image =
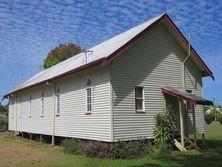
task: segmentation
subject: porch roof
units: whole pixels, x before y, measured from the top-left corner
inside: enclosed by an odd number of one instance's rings
[[[195,104],[206,105],[213,105],[213,102],[205,99],[199,96],[197,96],[188,92],[183,90],[177,89],[170,87],[163,87],[165,88],[161,88],[161,89],[163,93],[164,94],[176,97],[177,98],[188,101]]]

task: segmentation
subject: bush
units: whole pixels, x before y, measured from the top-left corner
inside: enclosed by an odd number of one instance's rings
[[[215,120],[215,114],[209,113],[210,114],[206,114],[205,117],[205,121],[208,125],[209,124]]]
[[[96,141],[92,141],[72,139],[65,139],[62,143],[65,149],[65,152],[73,154],[84,154],[90,157],[109,158],[127,158],[127,159],[140,157],[150,153],[152,149],[152,147],[149,141],[141,138],[137,139],[139,140],[131,141],[125,141],[121,140],[115,143],[108,143]]]
[[[172,146],[171,144],[161,143],[157,145],[153,145],[152,149],[152,153],[151,155],[156,158],[166,157],[170,152],[171,149],[172,151]]]
[[[66,153],[74,154],[76,155],[81,154],[81,144],[79,139],[64,139],[62,142],[62,144],[64,147]]]
[[[143,156],[150,153],[151,151],[152,146],[150,142],[148,140],[142,139],[140,137],[140,139],[133,141],[118,141],[116,144],[116,148],[115,146],[114,152],[115,158],[135,158]]]
[[[169,107],[166,112],[158,113],[155,117],[156,123],[155,121],[154,136],[154,141],[155,145],[159,146],[164,145],[174,145],[174,137],[176,133],[176,127],[174,121],[175,123],[175,117],[173,113],[169,111]]]
[[[220,113],[218,113],[216,117],[216,120],[220,122],[221,125],[222,123],[222,114]]]
[[[86,155],[90,157],[111,157],[111,153],[110,146],[108,144],[100,142],[101,141],[82,141],[82,153],[84,153]]]

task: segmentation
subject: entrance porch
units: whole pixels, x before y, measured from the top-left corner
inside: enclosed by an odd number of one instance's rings
[[[192,146],[198,149],[197,142],[197,137],[196,133],[197,129],[196,127],[195,106],[198,105],[213,105],[213,102],[205,99],[203,98],[190,93],[190,92],[173,88],[169,87],[166,87],[161,89],[162,93],[165,95],[166,99],[166,104],[171,106],[174,113],[175,113],[176,117],[176,121],[175,123],[178,130],[178,133],[180,141],[177,139],[174,140],[176,147],[180,150],[184,152],[188,151],[185,147],[185,142],[189,142]],[[188,119],[187,115],[192,113],[191,125],[192,123],[192,130],[191,132],[190,127],[188,127]],[[192,142],[189,138],[189,134],[193,134],[194,138]]]

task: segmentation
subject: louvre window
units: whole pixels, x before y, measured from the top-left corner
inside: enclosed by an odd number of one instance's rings
[[[87,80],[86,91],[86,112],[91,112],[92,110],[92,95],[91,80],[89,79]]]
[[[20,99],[19,102],[19,117],[21,117],[22,104],[22,99]]]
[[[41,99],[41,117],[45,116],[44,115],[44,92],[42,92]]]
[[[32,105],[32,96],[30,96],[29,99],[29,117],[31,117]]]
[[[58,116],[60,113],[60,88],[57,88],[56,93],[56,104],[57,108],[56,113]]]
[[[15,109],[15,105],[12,99],[11,101],[11,118],[15,117],[14,116]]]
[[[137,112],[144,112],[145,111],[144,106],[144,92],[143,87],[135,87],[135,108]]]
[[[187,101],[186,107],[188,112],[192,112],[193,110],[193,104],[191,102]],[[192,90],[185,90],[189,93],[192,94]]]

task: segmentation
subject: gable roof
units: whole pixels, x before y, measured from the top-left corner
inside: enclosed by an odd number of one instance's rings
[[[186,39],[176,26],[172,21],[167,14],[162,14],[146,22],[114,37],[104,42],[89,49],[93,53],[87,54],[87,63],[86,60],[86,53],[80,53],[52,67],[40,72],[17,87],[9,93],[4,96],[5,98],[11,94],[16,93],[35,86],[46,83],[79,71],[93,66],[99,64],[103,66],[108,64],[120,55],[133,44],[148,31],[164,20],[166,20],[172,25],[175,30],[185,43],[188,46],[188,42]],[[196,52],[191,45],[191,51],[193,51],[196,58],[204,68],[207,76],[211,76],[213,79],[213,74],[207,66]]]

